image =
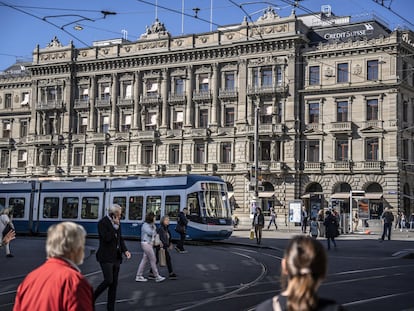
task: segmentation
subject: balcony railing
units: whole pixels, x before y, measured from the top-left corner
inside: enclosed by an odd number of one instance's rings
[[[135,101],[131,98],[124,98],[118,97],[117,106],[121,106],[125,107],[129,106],[133,106],[134,102]]]
[[[236,98],[238,97],[238,92],[237,88],[234,88],[230,89],[220,89],[219,92],[219,98],[223,99],[227,99]]]
[[[160,95],[158,94],[150,94],[145,95],[141,95],[140,98],[140,103],[143,104],[158,104],[162,102],[162,99]]]
[[[287,90],[287,86],[279,85],[266,85],[262,86],[248,86],[247,89],[247,95],[272,95],[278,93],[285,93]]]
[[[102,99],[97,98],[95,104],[96,107],[100,108],[105,107],[109,107],[111,106],[111,102],[110,98]]]
[[[330,125],[330,131],[333,132],[348,132],[352,131],[352,122],[348,121],[346,122],[332,122]]]
[[[194,90],[193,93],[193,100],[200,101],[211,100],[211,94],[210,90],[202,91],[198,91]]]
[[[74,106],[75,109],[85,109],[89,108],[89,100],[83,99],[75,99]]]
[[[186,101],[186,95],[184,94],[178,94],[170,93],[168,98],[168,102],[171,104],[184,104]]]
[[[54,109],[60,110],[64,108],[64,105],[63,100],[49,100],[47,101],[42,101],[37,103],[36,109],[39,110],[56,110]]]

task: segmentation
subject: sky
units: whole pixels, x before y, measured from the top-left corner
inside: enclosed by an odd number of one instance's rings
[[[63,45],[67,45],[71,40],[77,48],[92,46],[93,41],[126,37],[129,41],[136,41],[145,31],[146,25],[150,26],[157,16],[172,36],[208,32],[221,26],[242,23],[244,16],[248,16],[248,20],[256,21],[267,7],[272,6],[280,17],[290,16],[295,0],[269,0],[265,1],[245,0],[35,0],[0,0],[0,71],[4,70],[19,60],[31,61],[33,51],[38,44],[43,49],[56,36]],[[321,12],[321,5],[330,5],[335,15],[344,15],[359,19],[367,18],[373,14],[387,23],[390,28],[403,27],[414,30],[412,15],[414,4],[414,0],[300,0],[296,9],[297,15]],[[74,26],[81,26],[82,30],[75,30]],[[109,13],[102,15],[102,11]]]

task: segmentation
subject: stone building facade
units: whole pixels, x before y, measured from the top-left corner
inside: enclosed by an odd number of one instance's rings
[[[264,209],[274,206],[287,218],[289,201],[301,198],[309,208],[336,206],[347,212],[350,191],[364,191],[361,208],[368,204],[372,218],[384,206],[405,209],[407,213],[413,212],[414,186],[414,146],[412,138],[414,131],[414,38],[412,32],[400,30],[391,31],[376,20],[353,23],[347,18],[321,14],[318,25],[308,16],[279,17],[271,8],[255,22],[223,27],[213,32],[172,37],[158,19],[137,41],[113,40],[96,42],[93,47],[77,49],[72,43],[63,46],[56,37],[44,48],[36,47],[33,53],[33,62],[21,68],[13,68],[0,76],[0,120],[3,131],[0,140],[0,178],[56,178],[194,174],[215,174],[227,182],[234,207],[247,213],[252,198],[251,177],[256,142],[260,171],[259,196]],[[255,143],[255,108],[259,111],[258,139]]]

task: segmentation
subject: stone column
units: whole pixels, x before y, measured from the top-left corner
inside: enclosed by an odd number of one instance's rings
[[[133,127],[139,130],[142,130],[141,117],[141,111],[139,101],[140,96],[142,87],[141,75],[139,71],[136,71],[134,77],[134,90],[133,94],[134,102],[134,110],[133,123]]]
[[[117,117],[116,111],[118,95],[118,76],[116,73],[112,73],[112,82],[111,101],[111,119],[110,130],[114,131],[118,130],[116,126],[117,122],[115,121],[117,121],[116,117]]]
[[[89,113],[88,132],[94,132],[94,127],[96,123],[95,116],[95,112],[94,114],[95,109],[96,89],[96,77],[97,76],[93,75],[90,78],[90,82],[89,89],[90,87],[89,102]]]
[[[161,125],[161,129],[165,130],[168,126],[168,92],[169,78],[169,74],[168,69],[164,69],[162,70],[161,89],[162,106]]]
[[[212,130],[216,128],[217,126],[217,116],[218,96],[218,87],[219,75],[218,77],[219,63],[215,63],[211,66],[213,66],[213,71],[211,79],[212,95],[212,101],[211,118],[210,123]]]
[[[194,80],[193,71],[193,66],[191,65],[187,67],[186,92],[186,96],[187,95],[186,101],[185,120],[185,127],[189,127],[191,128],[193,124],[192,123],[191,117],[192,107],[192,97]]]

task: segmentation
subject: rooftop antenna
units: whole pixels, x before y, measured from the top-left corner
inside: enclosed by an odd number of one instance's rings
[[[193,17],[198,18],[198,13],[200,10],[201,9],[197,7],[192,9],[194,11],[195,15],[195,16]]]

